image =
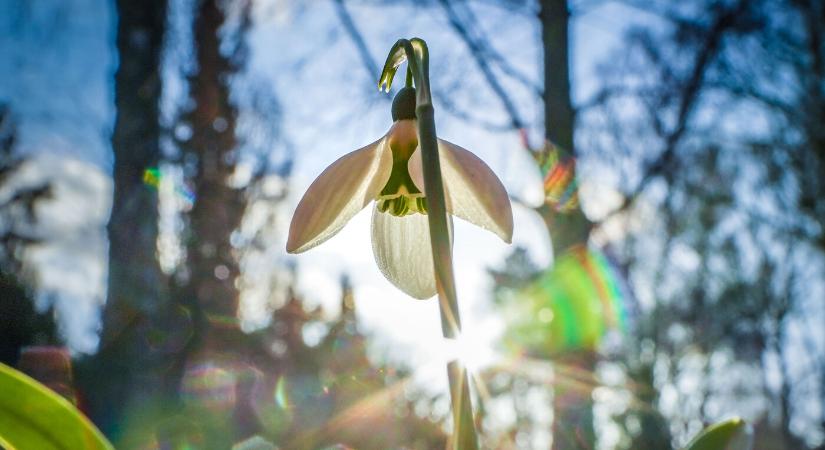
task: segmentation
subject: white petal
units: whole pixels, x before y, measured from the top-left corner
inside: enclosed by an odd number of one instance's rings
[[[374,207],[372,221],[372,246],[377,265],[386,278],[402,291],[417,299],[427,299],[436,294],[433,260],[427,215],[415,214],[399,217],[381,212]]]
[[[508,243],[512,241],[513,223],[512,211],[508,195],[503,185],[490,168],[479,158],[469,151],[452,143],[439,139],[439,157],[446,198],[446,208],[451,214],[492,232]],[[423,193],[423,173],[420,147],[412,156],[408,165],[410,176]]]
[[[386,144],[386,140],[383,138],[367,146],[343,156],[324,170],[310,186],[297,206],[291,222],[287,244],[287,252],[298,253],[311,249],[335,235],[350,219],[370,202],[376,198],[389,178],[392,165],[392,156]]]

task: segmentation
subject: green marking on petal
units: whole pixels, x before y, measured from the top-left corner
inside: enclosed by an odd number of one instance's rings
[[[416,201],[416,206],[419,212],[423,214],[427,214],[427,201],[426,197],[419,197],[415,199]]]
[[[400,194],[421,194],[421,191],[417,188],[410,175],[408,169],[408,162],[417,146],[416,140],[404,143],[397,142],[389,144],[392,153],[393,163],[390,177],[380,193],[380,198],[388,198],[396,196]]]
[[[427,210],[425,196],[415,184],[410,175],[408,168],[409,159],[417,147],[417,140],[399,140],[391,141],[389,146],[392,153],[393,162],[390,177],[378,196],[378,210],[399,217],[416,213],[426,214]]]
[[[380,212],[387,213],[397,217],[403,217],[403,216],[417,213],[426,214],[426,199],[420,196],[416,197],[412,197],[404,195],[400,195],[392,198],[382,198],[378,200],[377,207]]]

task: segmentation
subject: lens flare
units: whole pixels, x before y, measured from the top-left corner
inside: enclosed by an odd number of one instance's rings
[[[143,183],[147,186],[152,188],[158,192],[161,188],[161,184],[167,180],[167,178],[161,169],[156,167],[145,168],[143,175]],[[185,207],[190,207],[194,204],[195,196],[191,189],[179,182],[170,179],[174,186],[174,191],[177,196],[184,201]]]
[[[286,383],[286,377],[280,376],[276,384],[274,396],[276,403],[280,408],[286,410],[289,406],[289,400]]]
[[[575,170],[575,159],[571,157],[564,157],[558,147],[548,142],[542,150],[534,153],[542,174],[545,194],[545,201],[550,207],[559,212],[566,213],[578,208],[578,189]]]
[[[235,407],[237,377],[233,370],[220,367],[211,363],[204,363],[189,367],[185,372],[182,385],[183,397],[188,404],[216,412],[223,412],[231,410]]]
[[[580,246],[572,249],[560,257],[551,269],[534,282],[519,292],[519,297],[525,300],[523,304],[528,305],[530,311],[523,311],[515,322],[513,337],[516,342],[538,351],[551,353],[579,349],[595,349],[609,330],[625,331],[627,327],[627,314],[624,304],[624,298],[618,274],[601,252]]]

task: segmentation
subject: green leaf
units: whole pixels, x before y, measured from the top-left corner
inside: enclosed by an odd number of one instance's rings
[[[746,450],[750,448],[750,443],[747,434],[747,429],[746,422],[740,418],[734,418],[710,426],[706,428],[689,443],[685,450]]]
[[[68,401],[35,380],[12,368],[0,363],[0,428],[0,445],[10,450],[26,450],[30,449],[51,450],[81,450],[114,449],[96,427]]]

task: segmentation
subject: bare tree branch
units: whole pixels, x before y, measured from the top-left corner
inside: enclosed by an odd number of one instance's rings
[[[439,90],[433,90],[432,95],[440,104],[445,112],[465,122],[482,127],[491,131],[498,132],[510,132],[514,130],[510,123],[497,123],[474,115],[467,111],[460,109],[449,97],[445,95]]]
[[[507,94],[493,72],[488,60],[484,56],[487,52],[484,51],[483,45],[473,38],[465,25],[461,21],[450,0],[439,0],[446,13],[451,26],[468,47],[471,55],[484,76],[488,84],[503,105],[508,115],[513,128],[518,129],[522,129],[526,128],[525,123],[520,117],[513,101]]]
[[[343,0],[333,0],[338,17],[351,40],[356,47],[365,69],[368,73],[369,79],[376,79],[380,74],[380,68],[372,56],[360,31],[357,27]],[[390,99],[386,96],[380,96],[384,99]]]
[[[704,36],[704,40],[697,53],[690,75],[684,83],[676,117],[676,123],[672,130],[666,133],[664,137],[665,142],[663,150],[656,159],[648,163],[644,169],[641,180],[633,192],[626,196],[622,204],[606,217],[609,218],[628,209],[646,188],[652,180],[659,176],[667,173],[674,163],[676,150],[686,130],[690,119],[700,96],[701,90],[704,85],[705,74],[709,66],[720,51],[723,38],[730,29],[737,24],[737,20],[741,17],[748,4],[747,0],[740,0],[735,6],[720,13]]]
[[[538,98],[543,98],[543,88],[534,81],[511,65],[493,46],[489,44],[490,40],[482,34],[480,27],[475,28],[476,34],[475,41],[483,53],[483,56],[493,62],[504,75],[506,75],[519,82],[534,93]],[[463,14],[466,18],[465,23],[479,23],[479,21],[469,6],[465,2],[460,4],[463,6]]]

